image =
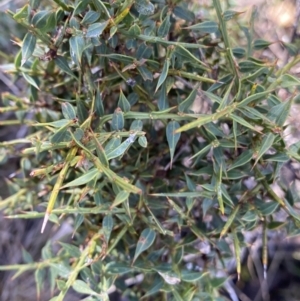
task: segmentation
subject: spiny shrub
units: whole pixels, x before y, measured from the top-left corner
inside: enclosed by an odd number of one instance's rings
[[[70,223],[74,230],[72,243],[45,244],[39,263],[28,262],[14,267],[18,274],[30,270],[35,271],[38,295],[47,284],[52,290],[52,301],[63,300],[70,288],[87,297],[83,300],[109,300],[109,292],[116,290],[131,300],[224,300],[217,291],[226,281],[226,262],[235,257],[237,274],[241,274],[240,251],[245,245],[244,232],[262,228],[265,237],[267,229],[283,228],[290,234],[298,234],[299,216],[294,205],[299,199],[295,185],[282,186],[286,197],[279,197],[272,186],[278,179],[282,166],[290,160],[299,160],[299,143],[287,146],[284,133],[287,118],[300,81],[288,72],[299,60],[295,46],[281,42],[292,56],[286,66],[278,70],[275,59],[261,59],[261,53],[272,43],[253,37],[254,10],[248,26],[238,23],[240,12],[222,9],[219,0],[213,0],[210,6],[200,8],[196,1],[170,0],[84,0],[80,1],[62,0],[48,1],[32,0],[16,12],[7,11],[12,18],[27,29],[24,39],[16,42],[21,48],[9,72],[17,77],[22,76],[28,84],[27,94],[23,97],[4,93],[2,112],[14,111],[16,119],[2,124],[20,124],[28,126],[28,135],[24,138],[1,143],[1,157],[2,163],[13,154],[20,156],[20,169],[9,183],[12,196],[0,202],[0,207],[9,218],[44,218],[42,233],[48,222],[57,224]],[[291,96],[283,101],[278,95],[279,89],[286,89]],[[284,212],[286,221],[277,220],[279,210]],[[263,265],[267,270],[267,256],[264,248]],[[19,145],[25,146],[18,154]]]

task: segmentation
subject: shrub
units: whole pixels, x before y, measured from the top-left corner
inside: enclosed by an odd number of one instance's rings
[[[281,43],[291,54],[291,60],[281,69],[277,69],[275,61],[261,58],[262,50],[269,47],[270,42],[255,38],[253,34],[254,10],[249,27],[236,23],[240,12],[222,10],[219,0],[213,0],[202,17],[194,14],[200,9],[196,2],[173,0],[66,1],[55,0],[51,7],[38,0],[33,0],[15,13],[8,11],[12,18],[27,29],[24,39],[18,43],[21,48],[10,72],[25,79],[28,84],[28,94],[24,98],[5,93],[1,112],[14,111],[17,119],[2,124],[26,124],[29,132],[27,137],[2,143],[1,158],[3,162],[16,151],[16,146],[27,144],[20,154],[22,166],[9,186],[12,194],[0,204],[8,218],[44,218],[42,233],[49,221],[56,224],[70,223],[74,229],[72,243],[59,242],[59,249],[49,242],[42,250],[41,261],[37,263],[28,262],[14,267],[18,274],[28,270],[35,270],[38,295],[47,281],[54,295],[52,301],[63,300],[70,288],[88,297],[84,300],[108,300],[108,294],[113,287],[132,300],[223,300],[218,290],[226,281],[226,261],[235,257],[237,274],[241,273],[240,249],[245,246],[244,232],[261,228],[265,238],[267,229],[283,228],[290,234],[298,234],[299,216],[294,206],[298,199],[296,185],[281,185],[286,197],[279,197],[272,186],[278,179],[282,166],[290,160],[299,160],[299,143],[287,146],[284,134],[288,115],[300,82],[288,72],[300,60],[293,45]],[[292,95],[284,101],[277,95],[281,88],[288,90]],[[286,221],[277,220],[279,210],[285,213]],[[267,269],[267,256],[264,248],[263,263]],[[245,35],[240,39],[237,29]]]

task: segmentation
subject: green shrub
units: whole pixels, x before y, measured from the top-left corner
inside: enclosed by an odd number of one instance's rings
[[[171,0],[63,1],[57,0],[50,6],[41,1],[32,0],[15,13],[8,11],[15,21],[27,28],[27,33],[20,45],[21,49],[14,61],[14,69],[7,70],[16,76],[21,76],[28,82],[28,95],[22,98],[5,93],[1,112],[14,111],[17,118],[1,125],[21,124],[29,127],[27,137],[2,143],[1,156],[2,163],[16,150],[16,146],[26,144],[21,154],[21,167],[9,187],[12,192],[10,197],[0,202],[0,208],[11,218],[44,218],[43,231],[49,221],[56,224],[71,223],[74,230],[74,238],[71,244],[60,242],[58,251],[50,242],[43,248],[41,262],[29,262],[12,267],[18,274],[34,269],[38,294],[48,282],[53,292],[52,301],[62,300],[70,288],[87,296],[86,300],[108,300],[109,288],[115,288],[132,300],[219,300],[223,300],[218,291],[226,280],[226,262],[235,257],[237,264],[237,273],[241,274],[240,249],[245,246],[244,233],[262,227],[265,236],[267,229],[283,228],[290,234],[298,234],[299,216],[293,205],[298,199],[295,185],[282,186],[286,196],[282,198],[275,193],[272,184],[277,182],[282,166],[290,160],[299,160],[299,142],[287,147],[284,133],[287,117],[300,81],[288,72],[299,60],[294,46],[282,43],[291,54],[291,61],[281,69],[277,69],[275,61],[262,60],[259,56],[271,43],[253,38],[254,10],[249,27],[237,23],[240,12],[229,10],[222,12],[219,0],[212,0],[212,7],[203,8],[203,19],[194,15],[200,9],[196,1]],[[292,95],[285,102],[278,97],[279,89],[287,89]],[[277,221],[278,211],[285,211],[286,222]],[[267,259],[264,252],[263,264],[267,267]],[[203,246],[208,246],[209,252],[203,252]],[[242,32],[244,37],[240,38],[236,31]]]

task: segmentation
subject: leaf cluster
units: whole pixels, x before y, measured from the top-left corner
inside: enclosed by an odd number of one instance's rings
[[[237,263],[237,274],[241,273],[240,250],[245,245],[244,232],[260,228],[267,229],[284,228],[290,234],[298,234],[299,214],[295,208],[298,198],[295,184],[283,187],[285,198],[279,197],[271,186],[279,179],[281,167],[291,160],[299,160],[299,143],[288,145],[285,135],[286,121],[300,81],[288,72],[300,60],[292,45],[281,44],[291,52],[289,64],[277,70],[276,61],[260,59],[260,53],[272,42],[254,38],[252,28],[237,23],[244,35],[241,41],[232,39],[228,31],[238,20],[240,12],[222,10],[219,0],[213,0],[206,20],[201,20],[194,13],[198,8],[194,2],[177,0],[163,1],[129,0],[105,1],[97,0],[65,1],[55,0],[52,4],[32,0],[15,12],[7,11],[15,21],[27,29],[24,39],[18,42],[20,49],[9,72],[14,76],[22,76],[28,84],[27,96],[23,98],[7,93],[3,97],[4,105],[0,112],[15,111],[16,119],[5,124],[26,124],[29,130],[28,137],[1,143],[0,158],[2,163],[21,145],[26,145],[20,153],[21,167],[15,179],[8,183],[12,196],[0,201],[0,208],[11,218],[44,218],[43,231],[49,220],[58,225],[72,221],[74,240],[71,244],[61,243],[57,252],[50,243],[44,246],[40,263],[29,262],[11,267],[20,274],[27,270],[34,270],[39,295],[45,282],[49,281],[54,301],[63,300],[70,288],[88,297],[83,300],[107,300],[111,288],[115,288],[132,300],[215,300],[222,300],[217,289],[227,280],[225,272],[219,277],[220,271],[225,271],[227,260],[234,257]],[[292,95],[284,102],[278,95],[279,89],[286,89]],[[278,211],[284,211],[286,222],[277,221]],[[208,245],[209,251],[203,251],[202,244]]]

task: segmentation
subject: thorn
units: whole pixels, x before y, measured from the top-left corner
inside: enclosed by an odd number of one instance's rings
[[[43,224],[42,226],[41,233],[43,233],[47,223],[49,219],[49,213],[45,213]]]

